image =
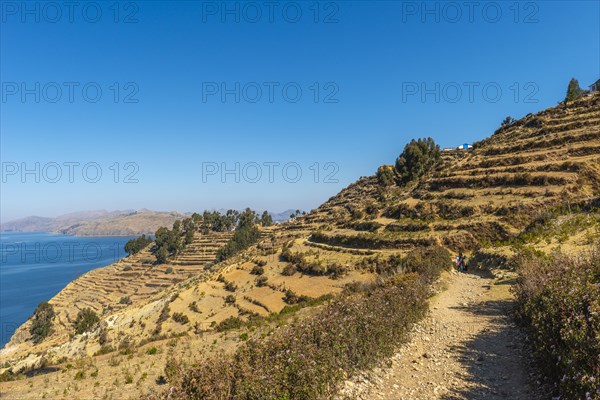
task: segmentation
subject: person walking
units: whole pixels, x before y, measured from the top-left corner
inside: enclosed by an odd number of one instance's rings
[[[457,258],[457,268],[459,272],[462,272],[463,262],[463,258],[462,251]]]

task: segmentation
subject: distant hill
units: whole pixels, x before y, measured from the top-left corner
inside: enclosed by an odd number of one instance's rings
[[[290,219],[290,215],[296,213],[296,210],[292,209],[288,209],[279,213],[275,213],[271,212],[269,213],[273,219],[274,222],[284,222]]]
[[[0,231],[25,232],[43,231],[82,236],[131,236],[145,234],[152,234],[161,226],[170,227],[178,219],[182,219],[186,215],[176,212],[158,212],[143,209],[138,211],[133,210],[113,211],[100,210],[69,213],[53,218],[35,216],[27,217],[4,223],[0,225]]]

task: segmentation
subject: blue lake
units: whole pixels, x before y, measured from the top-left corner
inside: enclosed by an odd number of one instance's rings
[[[131,237],[80,237],[46,233],[24,233],[0,232],[0,348],[9,340],[15,329],[28,319],[40,302],[49,300],[74,279],[93,269],[111,264],[126,255],[123,246]]]

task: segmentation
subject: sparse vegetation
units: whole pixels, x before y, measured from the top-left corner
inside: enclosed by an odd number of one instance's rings
[[[337,385],[344,377],[343,372],[349,373],[372,366],[380,359],[392,353],[412,324],[423,316],[426,309],[427,283],[430,279],[429,274],[436,275],[444,265],[440,265],[437,271],[427,268],[415,268],[422,273],[391,278],[384,283],[368,287],[368,296],[361,293],[351,293],[333,301],[314,317],[280,330],[270,337],[262,340],[249,339],[231,359],[221,356],[209,360],[170,379],[174,386],[171,397],[176,399],[199,398],[209,399],[230,398],[291,398],[329,398],[335,394]],[[239,328],[244,323],[238,319],[232,318],[220,323],[220,330]],[[428,265],[428,260],[421,259],[418,265]]]

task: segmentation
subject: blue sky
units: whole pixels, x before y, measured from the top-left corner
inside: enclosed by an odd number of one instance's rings
[[[576,76],[584,88],[600,77],[600,10],[599,1],[479,2],[471,10],[462,2],[281,2],[272,10],[263,2],[174,2],[142,1],[117,3],[85,2],[70,10],[67,2],[2,2],[0,66],[2,89],[0,118],[2,171],[1,212],[2,221],[29,215],[51,216],[72,211],[94,209],[140,209],[192,211],[215,208],[312,209],[361,176],[373,174],[379,164],[392,163],[411,138],[431,136],[443,147],[482,139],[493,132],[505,116],[520,117],[557,104],[564,96],[569,79]],[[234,174],[202,175],[215,166],[233,170],[239,162],[239,183]],[[39,162],[39,173],[21,174],[24,168],[35,171]],[[69,165],[73,168],[72,182],[68,179]],[[258,165],[263,175],[255,180]],[[298,169],[303,175],[293,182]]]

